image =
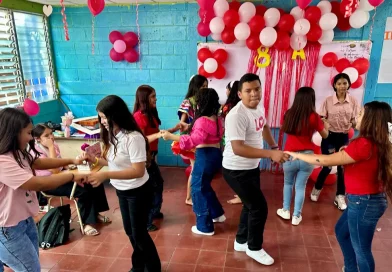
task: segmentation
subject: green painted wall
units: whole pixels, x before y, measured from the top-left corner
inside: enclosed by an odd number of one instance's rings
[[[8,8],[10,9],[24,11],[30,12],[43,14],[43,10],[42,9],[43,5],[41,4],[30,2],[29,2],[25,0],[3,0],[2,3],[1,5],[0,3],[0,7]]]

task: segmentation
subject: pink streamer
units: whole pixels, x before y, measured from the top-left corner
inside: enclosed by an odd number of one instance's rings
[[[68,29],[67,18],[65,13],[65,9],[64,0],[60,0],[60,4],[62,8],[61,11],[61,12],[63,19],[62,18],[64,30],[65,36],[65,40],[68,41],[70,40],[69,35]]]

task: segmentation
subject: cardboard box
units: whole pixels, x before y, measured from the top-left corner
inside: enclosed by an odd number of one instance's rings
[[[72,124],[71,125],[71,126],[79,131],[83,132],[89,135],[93,135],[98,134],[100,133],[100,129],[91,130],[83,126],[78,122],[82,121],[86,121],[95,120],[98,118],[96,116],[92,116],[90,117],[86,117],[82,118],[74,119]],[[81,122],[84,123],[86,122]]]

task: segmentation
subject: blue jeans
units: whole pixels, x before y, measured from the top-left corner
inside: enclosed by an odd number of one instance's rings
[[[283,202],[283,209],[290,211],[290,206],[293,188],[295,182],[295,192],[294,211],[293,215],[299,217],[301,213],[304,201],[305,193],[305,189],[307,181],[315,166],[300,160],[295,160],[293,161],[288,161],[283,164],[284,176]],[[313,151],[308,150],[299,152],[297,153],[313,154]]]
[[[344,258],[345,272],[371,272],[375,271],[375,262],[371,250],[372,242],[377,223],[387,208],[387,201],[386,196],[383,192],[379,194],[365,195],[357,195],[347,194],[348,203],[347,201],[348,206],[338,221],[335,227],[336,236],[342,250]]]
[[[36,226],[32,217],[22,221],[18,225],[11,227],[0,227],[0,272],[4,271],[3,263],[15,271],[22,272],[40,272],[39,252],[38,245],[38,234]]]
[[[203,148],[197,148],[195,154],[195,162],[192,173],[191,188],[191,192],[193,204],[193,210],[196,216],[196,226],[199,231],[204,232],[214,232],[214,227],[212,219],[216,218],[224,214],[223,209],[211,185],[211,181],[213,180],[214,176],[221,167],[222,161],[222,154],[220,148],[208,147]]]

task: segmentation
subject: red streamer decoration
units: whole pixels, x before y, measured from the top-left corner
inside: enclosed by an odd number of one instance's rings
[[[250,58],[248,62],[247,73],[251,73],[255,74],[258,72],[258,68],[255,64],[254,66],[254,58],[258,55],[256,50],[251,50]]]
[[[70,40],[69,35],[68,29],[67,18],[65,13],[65,9],[64,0],[60,0],[60,4],[62,8],[61,11],[61,12],[63,19],[62,18],[64,30],[65,36],[65,40],[68,41]]]
[[[275,58],[278,53],[276,49],[272,48],[269,49],[269,54],[271,57],[271,61],[270,65],[266,68],[265,75],[264,95],[264,101],[265,115],[268,120],[270,105],[271,92],[272,88],[273,77],[275,66]]]

